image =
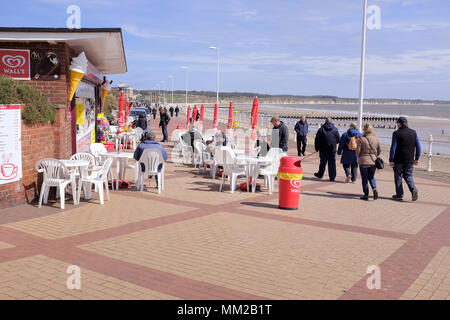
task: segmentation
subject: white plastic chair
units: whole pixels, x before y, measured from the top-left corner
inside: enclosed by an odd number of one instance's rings
[[[142,128],[138,127],[134,129],[132,133],[129,137],[130,141],[132,143],[132,147],[134,151],[141,140],[143,132]]]
[[[287,156],[287,153],[279,153],[273,152],[270,164],[262,168],[259,168],[257,175],[263,175],[264,177],[264,181],[265,185],[267,180],[268,190],[269,188],[269,194],[272,195],[274,188],[275,177],[277,176],[278,170],[280,165],[280,161],[282,157]]]
[[[101,143],[94,143],[90,145],[90,150],[93,155],[94,155],[97,165],[102,166],[105,160],[100,156],[103,154],[104,154],[108,153],[106,147]],[[116,168],[118,166],[117,165],[114,161],[110,167],[109,175],[112,180],[112,168]]]
[[[57,194],[59,191],[59,196],[61,200],[61,209],[65,209],[65,190],[67,185],[71,184],[72,189],[72,193],[74,204],[77,204],[76,185],[75,175],[74,172],[70,172],[62,162],[56,159],[47,158],[39,160],[36,164],[37,171],[43,173],[43,181],[40,194],[38,207],[41,208],[43,202],[47,204],[50,187],[57,187]]]
[[[199,141],[195,141],[194,144],[194,169],[198,164],[199,172],[200,174],[200,169],[203,165],[203,152],[205,148],[204,144],[203,143]]]
[[[145,177],[149,177],[150,175],[154,175],[158,177],[158,193],[160,194],[164,187],[164,159],[162,154],[160,150],[154,149],[147,149],[143,151],[143,152],[137,164],[139,169],[137,188],[138,186],[142,193],[144,188],[144,183]],[[142,163],[145,168],[145,172],[142,172],[141,165]],[[160,172],[158,172],[158,168],[160,164],[162,164],[162,168]]]
[[[217,163],[217,166],[222,166],[223,170],[222,179],[219,191],[222,192],[223,186],[225,182],[226,177],[230,177],[231,193],[233,194],[236,187],[237,179],[240,176],[246,176],[246,170],[240,165],[236,162],[235,157],[230,148],[226,147],[221,147],[216,149],[215,154],[215,159]],[[247,182],[248,184],[248,177]]]
[[[113,159],[109,158],[104,161],[101,169],[98,173],[89,175],[82,175],[79,182],[78,189],[78,202],[80,201],[81,193],[81,188],[83,183],[94,184],[96,188],[94,189],[98,190],[101,205],[105,204],[104,203],[104,193],[103,186],[106,190],[106,199],[109,200],[108,174],[110,171]],[[86,195],[86,188],[85,190],[85,197]]]

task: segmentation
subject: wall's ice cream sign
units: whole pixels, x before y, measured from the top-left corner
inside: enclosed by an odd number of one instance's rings
[[[13,50],[9,49],[0,49],[0,74],[11,77],[18,80],[30,80],[30,51],[17,49]]]
[[[80,82],[85,74],[87,73],[88,61],[86,57],[84,52],[81,52],[79,56],[77,57],[72,58],[71,64],[69,68],[70,74],[70,88],[69,101],[72,101],[73,98]]]

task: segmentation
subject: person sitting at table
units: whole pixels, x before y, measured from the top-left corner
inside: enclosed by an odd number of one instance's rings
[[[133,128],[137,128],[139,124],[139,117],[137,114],[135,117],[135,121],[134,119],[130,124],[131,127]]]
[[[139,160],[142,154],[145,149],[155,149],[160,150],[164,159],[164,161],[167,161],[168,157],[168,155],[166,151],[159,143],[155,141],[156,137],[154,133],[151,131],[146,131],[143,141],[139,144],[135,151],[133,156],[136,161],[140,161]],[[142,172],[145,172],[145,165],[141,163],[141,168]],[[160,164],[158,168],[159,173],[162,169],[162,164]],[[157,179],[157,175],[156,178],[156,182],[158,182]],[[152,176],[149,177],[152,178]]]

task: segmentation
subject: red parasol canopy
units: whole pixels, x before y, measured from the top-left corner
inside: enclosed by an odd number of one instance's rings
[[[200,120],[203,125],[204,117],[204,106],[202,103],[201,107],[200,116]]]
[[[232,101],[230,102],[229,113],[229,117],[228,122],[227,129],[232,129],[233,121],[233,108]]]
[[[193,123],[195,123],[198,111],[197,112],[197,108],[195,104],[194,106],[192,118],[193,119]]]
[[[130,106],[129,102],[126,102],[125,117],[125,125],[128,121],[129,111],[129,106]]]
[[[256,130],[258,122],[259,109],[259,105],[257,97],[255,97],[252,108],[252,121],[251,125],[252,129],[252,140],[256,140]]]
[[[215,104],[214,111],[214,115],[213,126],[215,130],[217,128],[218,120],[218,106],[219,105]]]
[[[187,120],[186,124],[188,127],[190,120],[189,122],[190,109],[190,105],[188,105],[187,112]]]
[[[124,113],[125,103],[124,96],[123,92],[121,92],[119,104],[118,119],[119,123],[119,127],[123,127],[124,125]]]

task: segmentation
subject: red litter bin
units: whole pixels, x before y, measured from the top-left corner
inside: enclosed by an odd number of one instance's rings
[[[299,201],[301,185],[301,181],[303,176],[303,170],[301,166],[301,159],[298,157],[290,157],[286,156],[286,157],[281,158],[280,165],[277,176],[279,180],[279,208],[289,210],[297,210],[299,206]]]

